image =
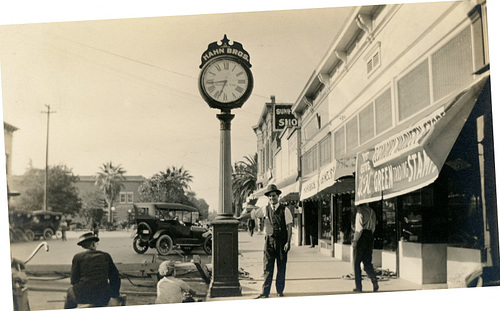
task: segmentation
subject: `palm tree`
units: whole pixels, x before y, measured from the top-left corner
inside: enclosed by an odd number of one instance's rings
[[[255,191],[257,186],[257,152],[253,157],[249,156],[245,156],[243,161],[240,161],[235,164],[232,179],[233,201],[237,216],[240,214],[243,203],[246,201],[247,197]]]
[[[113,222],[112,207],[114,202],[117,198],[123,186],[123,182],[125,178],[123,175],[127,172],[119,165],[115,166],[111,161],[107,163],[104,163],[95,177],[95,184],[102,192],[106,201],[108,208],[108,220],[111,225]]]

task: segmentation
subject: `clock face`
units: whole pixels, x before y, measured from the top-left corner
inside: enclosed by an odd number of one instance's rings
[[[201,77],[201,83],[204,92],[207,96],[216,101],[222,103],[232,103],[243,97],[249,87],[249,75],[243,66],[237,62],[230,59],[219,59],[207,64],[207,66],[204,70]]]

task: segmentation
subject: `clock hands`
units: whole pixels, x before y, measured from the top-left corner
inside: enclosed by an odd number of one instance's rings
[[[226,87],[227,81],[228,80],[224,80],[224,83],[221,89],[221,94],[223,92],[225,85]]]

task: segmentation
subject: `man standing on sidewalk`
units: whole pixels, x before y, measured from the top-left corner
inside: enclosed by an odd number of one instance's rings
[[[357,210],[355,221],[355,231],[352,243],[354,260],[355,287],[353,291],[358,292],[362,292],[362,280],[361,261],[363,264],[364,268],[372,282],[374,292],[378,291],[379,288],[376,275],[372,263],[372,256],[374,239],[373,234],[375,230],[376,220],[375,213],[367,204],[356,206]]]
[[[279,203],[279,197],[281,192],[273,183],[267,187],[265,194],[268,198],[270,202],[266,206],[254,211],[251,218],[263,218],[264,222],[265,243],[264,250],[264,282],[261,294],[256,298],[267,298],[270,292],[274,271],[275,261],[277,266],[276,285],[278,296],[282,297],[285,285],[285,279],[287,258],[287,254],[291,247],[291,238],[293,218],[289,209],[284,205]]]

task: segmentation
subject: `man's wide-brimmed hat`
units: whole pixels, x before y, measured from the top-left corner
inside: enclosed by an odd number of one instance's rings
[[[275,184],[272,184],[268,185],[265,194],[264,192],[265,196],[268,196],[270,193],[275,192],[279,195],[283,192],[282,191],[278,189],[278,188]]]
[[[91,232],[87,232],[79,237],[79,242],[78,240],[77,245],[81,245],[80,246],[84,243],[88,241],[99,241],[99,238],[96,236]]]

